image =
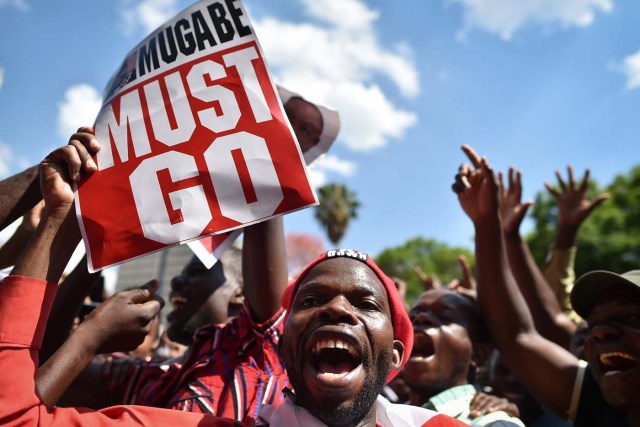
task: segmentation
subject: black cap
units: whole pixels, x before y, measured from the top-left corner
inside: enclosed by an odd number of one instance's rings
[[[621,274],[617,274],[609,271],[601,270],[595,270],[587,273],[580,277],[575,283],[570,295],[572,307],[581,317],[585,318],[589,315],[593,307],[604,290],[614,285],[635,289],[640,293],[640,270],[634,270]]]

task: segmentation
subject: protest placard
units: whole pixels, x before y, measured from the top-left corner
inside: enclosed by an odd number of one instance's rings
[[[76,208],[88,256],[89,268],[95,271],[201,236],[228,231],[318,203],[309,181],[301,153],[266,66],[264,57],[241,0],[199,1],[156,30],[130,52],[107,86],[102,107],[95,124],[96,136],[103,146],[95,157],[99,171],[79,182],[76,192]]]
[[[317,142],[312,146],[306,150],[303,149],[303,155],[307,165],[311,166],[328,151],[337,137],[340,127],[340,118],[338,112],[333,109],[315,102],[307,100],[301,95],[278,85],[277,88],[281,101],[286,110],[287,104],[291,99],[296,98],[304,99],[315,107],[320,114],[322,127]],[[194,241],[188,242],[189,247],[200,260],[207,268],[213,267],[223,253],[242,232],[236,230],[232,232],[207,237]]]

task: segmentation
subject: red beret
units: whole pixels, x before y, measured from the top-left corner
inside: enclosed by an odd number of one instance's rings
[[[345,257],[360,261],[368,266],[378,277],[385,287],[388,297],[394,334],[394,339],[401,341],[404,345],[404,353],[402,362],[400,368],[396,370],[391,370],[387,378],[387,384],[397,375],[409,358],[412,350],[414,334],[412,325],[405,308],[404,302],[398,292],[394,282],[378,267],[370,256],[364,253],[350,249],[340,249],[323,252],[318,258],[313,261],[300,273],[298,277],[287,286],[282,296],[281,302],[288,315],[298,286],[309,271],[316,265],[326,260],[339,257]]]

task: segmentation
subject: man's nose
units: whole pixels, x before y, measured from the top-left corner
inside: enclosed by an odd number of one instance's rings
[[[438,326],[438,323],[435,318],[431,313],[427,312],[421,312],[414,316],[413,316],[411,320],[413,325],[423,327]]]
[[[177,290],[175,291],[182,289],[185,285],[186,282],[184,277],[181,273],[180,275],[173,277],[170,284],[172,290]]]
[[[617,338],[620,334],[620,330],[616,326],[609,322],[602,322],[592,327],[590,331],[588,339],[593,339],[600,342],[605,342]]]
[[[345,296],[341,295],[337,295],[321,307],[317,314],[321,320],[330,321],[355,325],[358,321],[357,317],[354,311],[354,308]]]

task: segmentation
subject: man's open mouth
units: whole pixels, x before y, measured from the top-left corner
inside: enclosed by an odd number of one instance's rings
[[[337,337],[322,337],[312,344],[311,349],[311,365],[318,375],[327,380],[336,379],[345,376],[356,369],[362,362],[362,356],[360,350],[352,343],[345,339]]]
[[[628,371],[636,367],[639,361],[633,356],[624,352],[605,352],[600,354],[598,361],[599,363],[600,370],[603,376],[609,376]]]
[[[167,316],[167,321],[172,321],[175,317],[178,312],[186,305],[188,301],[185,297],[175,295],[171,295],[169,299],[170,304],[173,309]]]
[[[410,360],[418,361],[421,360],[425,360],[435,355],[435,348],[434,344],[433,339],[430,335],[424,332],[420,331],[414,333],[414,341],[413,348],[411,354]]]

